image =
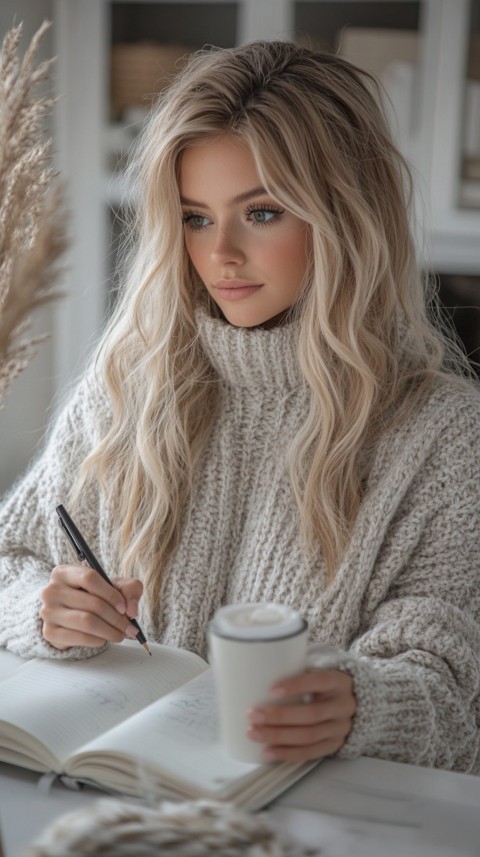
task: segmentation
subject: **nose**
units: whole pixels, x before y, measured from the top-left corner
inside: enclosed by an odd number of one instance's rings
[[[218,231],[211,254],[212,260],[217,265],[222,266],[231,263],[239,265],[245,263],[245,252],[240,239],[233,229],[223,229]]]

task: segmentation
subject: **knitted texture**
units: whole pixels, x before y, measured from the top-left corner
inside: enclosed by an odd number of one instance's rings
[[[97,854],[106,857],[210,857],[217,854],[223,857],[306,857],[323,854],[323,850],[305,848],[273,827],[263,815],[256,816],[230,806],[205,800],[178,804],[166,803],[154,808],[115,800],[103,799],[90,807],[70,813],[60,818],[25,850],[23,857],[92,857]]]
[[[206,655],[206,628],[216,609],[226,603],[266,600],[289,604],[309,621],[311,641],[328,643],[339,651],[331,664],[352,673],[358,706],[353,728],[339,755],[349,758],[362,754],[464,771],[480,772],[479,700],[480,686],[480,398],[473,387],[470,393],[449,382],[437,382],[429,397],[402,426],[384,436],[372,454],[365,495],[348,550],[333,582],[327,588],[321,551],[306,558],[300,539],[298,514],[286,470],[285,448],[305,418],[310,395],[300,375],[296,355],[297,326],[293,323],[270,330],[237,329],[203,313],[199,312],[200,338],[220,378],[221,409],[195,483],[191,505],[178,548],[163,572],[159,604],[141,604],[139,622],[149,638]],[[69,560],[69,551],[56,519],[55,506],[65,501],[81,461],[98,439],[109,416],[108,399],[93,375],[82,380],[60,417],[42,456],[6,499],[0,513],[0,644],[24,656],[85,657],[96,653],[90,649],[55,650],[42,638],[39,594],[55,564]],[[118,558],[111,534],[112,524],[101,495],[93,485],[83,495],[77,523],[109,574],[115,574]]]

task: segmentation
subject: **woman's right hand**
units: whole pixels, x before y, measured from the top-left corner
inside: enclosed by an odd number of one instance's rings
[[[66,564],[57,566],[52,570],[49,583],[41,592],[42,607],[39,614],[43,622],[43,638],[60,651],[75,646],[100,647],[107,641],[120,643],[125,637],[136,638],[138,631],[129,621],[128,617],[135,618],[138,611],[138,603],[143,591],[143,584],[138,579],[116,580],[113,588],[96,571],[85,565]]]

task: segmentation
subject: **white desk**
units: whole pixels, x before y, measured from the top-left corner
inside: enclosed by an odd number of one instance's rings
[[[350,762],[330,760],[324,762],[277,800],[270,810],[272,816],[308,845],[322,844],[324,857],[457,857],[480,857],[480,778],[373,759],[361,758]],[[311,818],[308,811],[316,813]]]
[[[308,844],[323,848],[321,857],[388,857],[480,857],[480,778],[419,768],[372,759],[362,758],[351,762],[328,760],[319,766],[275,801],[268,811],[274,821]],[[102,794],[94,790],[70,791],[60,784],[54,784],[49,794],[43,794],[37,787],[38,774],[0,763],[0,817],[3,839],[4,857],[18,857],[26,844],[60,814],[94,803]]]
[[[322,763],[275,801],[268,810],[275,821],[307,844],[322,848],[322,857],[344,857],[351,854],[355,857],[480,857],[480,777],[445,772],[372,759],[361,758],[351,762],[329,760]],[[56,782],[47,795],[38,788],[39,775],[23,769],[0,763],[0,828],[3,840],[4,857],[19,857],[23,848],[57,817],[72,810],[90,805],[103,795],[96,790],[71,791]],[[3,650],[0,665],[0,676],[5,678],[18,666],[18,659]]]

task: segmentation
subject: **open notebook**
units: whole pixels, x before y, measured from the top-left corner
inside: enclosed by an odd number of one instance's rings
[[[184,799],[209,798],[231,801],[239,806],[256,809],[266,804],[314,766],[315,762],[301,763],[247,764],[232,759],[223,750],[218,739],[215,689],[212,672],[207,663],[193,653],[149,642],[153,657],[149,658],[135,640],[112,646],[97,656],[83,661],[33,659],[13,662],[11,655],[0,649],[0,760],[40,772],[52,772],[118,792],[141,796],[176,797]]]

